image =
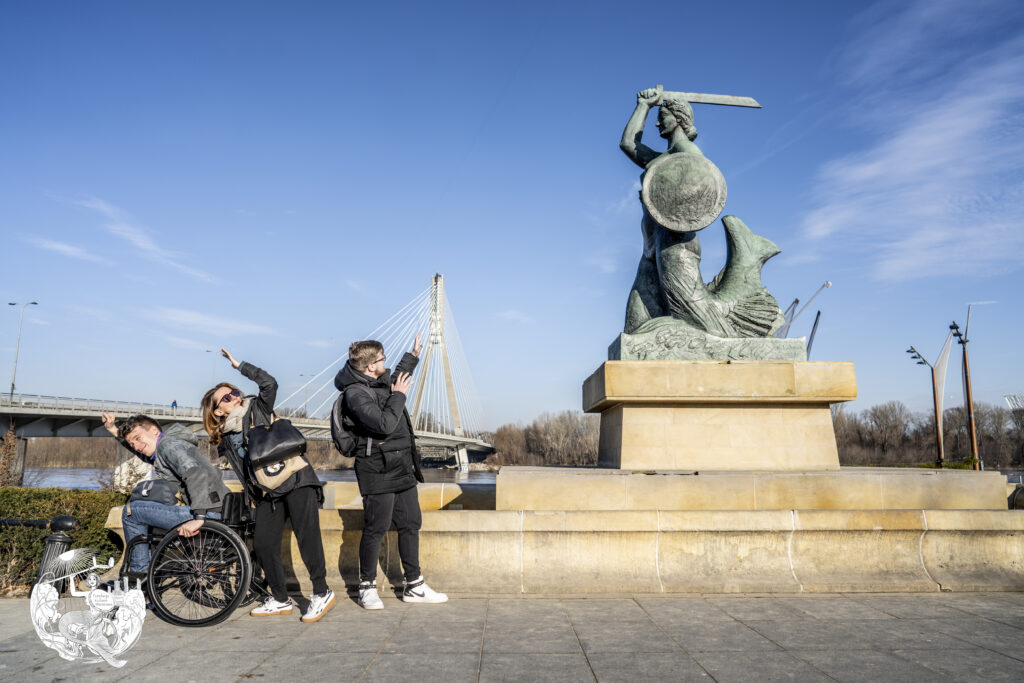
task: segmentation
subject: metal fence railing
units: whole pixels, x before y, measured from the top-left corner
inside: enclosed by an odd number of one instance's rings
[[[136,414],[144,414],[156,418],[171,418],[194,422],[202,421],[201,408],[182,406],[173,407],[168,404],[160,404],[24,394],[0,394],[0,412],[61,415],[78,415],[98,418],[101,413],[109,412],[121,417]],[[330,423],[328,419],[304,417],[298,409],[278,409],[278,417],[287,417],[310,438],[321,439],[330,438]],[[465,443],[489,446],[475,434],[467,434],[462,438],[429,429],[416,430],[417,437],[446,441],[461,441]]]
[[[104,412],[111,412],[119,415],[141,413],[150,415],[171,416],[182,418],[201,419],[201,412],[200,408],[180,406],[173,407],[169,404],[158,404],[51,396],[23,394],[0,394],[0,409],[35,411],[59,413],[81,413],[98,414]]]

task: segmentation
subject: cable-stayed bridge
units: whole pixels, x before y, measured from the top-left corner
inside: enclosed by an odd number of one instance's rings
[[[380,340],[388,357],[388,365],[393,367],[405,352],[411,350],[417,334],[422,334],[424,347],[420,355],[420,361],[413,375],[413,384],[407,405],[417,434],[449,437],[453,439],[477,439],[482,429],[482,416],[476,390],[446,294],[443,275],[437,274],[432,279],[430,285],[364,338]],[[347,360],[347,352],[331,362],[288,396],[278,401],[278,410],[296,415],[323,416],[329,411],[338,394],[334,386],[334,376]]]
[[[463,447],[488,449],[490,445],[481,439],[483,418],[475,386],[445,291],[444,278],[438,274],[432,278],[430,285],[365,337],[382,342],[391,367],[411,348],[417,334],[423,335],[424,346],[407,403],[420,445],[455,449]],[[141,413],[150,415],[162,423],[182,423],[197,432],[203,431],[201,409],[188,407],[23,394],[2,394],[0,398],[0,431],[6,432],[12,423],[19,437],[88,436],[106,436],[100,420],[101,413],[110,412],[120,417]],[[291,421],[310,440],[330,440],[329,412],[338,393],[333,384],[334,376],[347,360],[347,352],[332,361],[292,393],[280,399],[275,412]]]

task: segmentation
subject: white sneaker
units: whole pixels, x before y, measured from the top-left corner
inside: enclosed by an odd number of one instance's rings
[[[359,603],[363,608],[372,610],[383,609],[384,605],[378,593],[375,582],[363,582],[359,584]]]
[[[412,582],[405,581],[402,596],[403,602],[418,603],[445,603],[449,598],[446,594],[437,592],[430,588],[425,582],[422,575]]]
[[[336,597],[333,591],[329,589],[325,594],[313,594],[310,599],[310,603],[308,608],[301,618],[302,622],[310,623],[318,621],[335,603]]]
[[[291,614],[293,609],[293,605],[290,599],[285,602],[280,602],[270,596],[263,604],[250,611],[250,615],[256,617],[260,617]]]

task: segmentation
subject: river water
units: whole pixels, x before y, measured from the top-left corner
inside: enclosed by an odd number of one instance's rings
[[[80,468],[25,468],[24,485],[32,487],[50,487],[100,489],[99,478],[110,473],[110,469]],[[423,470],[426,482],[494,484],[496,475],[494,472],[480,471],[462,472],[452,469],[428,468]],[[356,481],[353,469],[344,470],[321,470],[316,473],[322,481]],[[229,470],[222,470],[225,481],[237,480],[234,474]]]

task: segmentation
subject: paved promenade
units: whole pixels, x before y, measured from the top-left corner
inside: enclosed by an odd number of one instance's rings
[[[1024,594],[877,594],[793,596],[600,596],[589,598],[466,596],[438,606],[406,605],[388,596],[383,612],[366,612],[345,598],[318,624],[301,624],[297,610],[288,617],[254,619],[241,611],[219,626],[203,629],[174,628],[150,616],[125,668],[68,663],[41,645],[30,626],[26,599],[0,600],[0,680],[37,681],[233,681],[259,679],[275,681],[629,681],[647,680],[786,681],[987,681],[1024,679]]]

